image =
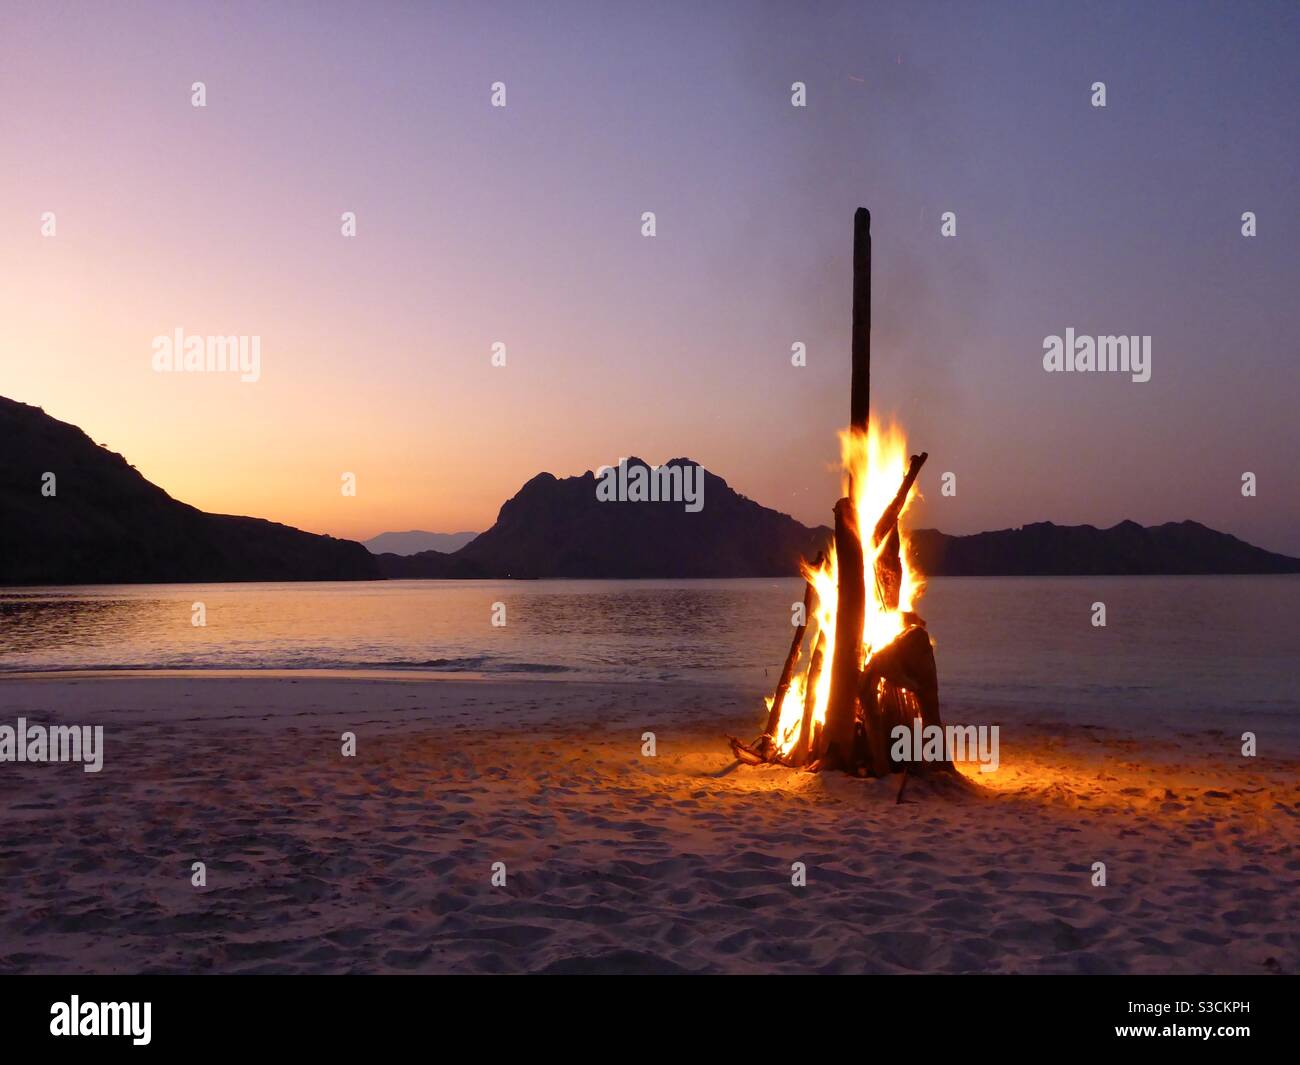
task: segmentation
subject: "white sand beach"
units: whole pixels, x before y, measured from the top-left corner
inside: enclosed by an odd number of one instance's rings
[[[898,783],[732,765],[722,734],[755,735],[763,716],[757,693],[736,688],[352,673],[215,674],[10,675],[0,680],[0,723],[104,725],[104,769],[93,774],[74,764],[1,764],[0,972],[1157,972],[1295,973],[1300,967],[1300,790],[1295,759],[1240,758],[1240,741],[1217,732],[1189,732],[1157,742],[1107,728],[1005,722],[998,770],[963,788],[912,779],[897,804]],[[191,886],[193,862],[207,863],[207,887]],[[342,732],[357,734],[356,757],[341,756]],[[807,886],[791,886],[793,862],[806,863]],[[1107,886],[1092,886],[1094,861],[1106,863]],[[642,756],[644,732],[656,733],[657,756]],[[505,862],[505,886],[490,883],[495,862]]]

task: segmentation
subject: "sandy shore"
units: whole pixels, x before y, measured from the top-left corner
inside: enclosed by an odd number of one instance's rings
[[[105,765],[97,775],[72,764],[0,764],[0,972],[967,972],[1297,972],[1300,968],[1300,763],[1239,754],[1240,742],[1216,733],[1189,733],[1152,742],[1114,730],[1002,724],[1001,768],[968,790],[909,782],[902,805],[893,802],[898,783],[729,766],[723,732],[753,736],[762,717],[755,692],[716,688],[352,675],[173,675],[0,678],[0,723],[104,725]],[[191,886],[192,862],[207,863],[207,887]],[[791,863],[806,863],[807,887],[791,886]],[[341,757],[342,732],[357,734],[356,757]],[[642,733],[656,733],[657,757],[642,756]],[[1107,886],[1092,886],[1092,864],[1106,863]],[[505,886],[490,883],[495,862],[505,862]]]

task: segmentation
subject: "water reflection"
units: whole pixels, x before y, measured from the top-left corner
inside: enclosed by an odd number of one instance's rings
[[[803,596],[799,580],[712,581],[394,582],[126,586],[0,590],[0,670],[159,667],[181,668],[412,667],[531,675],[548,671],[590,679],[711,680],[742,683],[757,693],[771,687],[789,642],[791,604]],[[1172,577],[953,579],[932,580],[921,607],[936,640],[942,696],[969,704],[1026,705],[1078,715],[1092,710],[1121,714],[1163,707],[1180,714],[1216,710],[1235,728],[1245,709],[1297,716],[1293,663],[1300,655],[1300,577]],[[1090,604],[1105,600],[1110,624],[1101,630],[1090,625]],[[492,626],[493,603],[506,605],[506,626]],[[207,626],[190,624],[196,601],[205,605]]]
[[[760,647],[782,645],[782,628],[789,624],[787,598],[799,595],[798,581],[724,581],[708,582],[418,582],[136,586],[0,591],[0,669],[161,667],[194,668],[365,666],[408,667],[519,673],[562,672],[624,678],[667,679],[719,668],[759,677],[770,665]],[[491,625],[493,603],[506,604],[506,626]],[[206,626],[192,625],[194,603],[204,603]]]

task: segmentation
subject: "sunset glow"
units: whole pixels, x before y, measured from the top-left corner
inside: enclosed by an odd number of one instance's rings
[[[894,266],[879,278],[874,338],[895,357],[877,373],[891,412],[935,455],[960,456],[959,491],[938,508],[937,477],[956,463],[926,469],[912,524],[962,534],[1038,521],[1149,524],[1192,517],[1273,550],[1299,552],[1297,495],[1266,510],[1216,488],[1250,468],[1264,485],[1284,486],[1297,446],[1293,394],[1270,385],[1292,354],[1272,339],[1300,331],[1291,294],[1290,130],[1265,52],[1288,37],[1226,26],[1213,53],[1144,25],[1106,43],[1116,65],[1148,62],[1156,38],[1169,92],[1126,94],[1122,112],[1076,111],[1072,83],[1026,19],[985,34],[977,10],[916,11],[877,23],[868,9],[801,13],[798,34],[719,8],[591,28],[601,47],[580,47],[557,20],[525,8],[332,12],[328,34],[268,8],[218,14],[185,4],[139,4],[110,12],[45,3],[7,11],[1,72],[8,165],[0,173],[0,392],[84,428],[178,498],[210,510],[252,514],[339,536],[366,537],[387,529],[486,529],[503,501],[540,470],[572,476],[633,453],[653,462],[689,456],[751,498],[811,525],[828,524],[838,478],[832,426],[842,422],[844,216],[868,200],[877,216],[876,251]],[[1154,335],[1155,376],[1143,385],[1043,373],[1042,338],[1064,329]],[[258,384],[151,372],[150,338],[177,329],[262,336],[264,371]],[[1114,159],[1141,159],[1135,190],[1097,210],[1062,210],[1112,186]],[[1155,190],[1180,186],[1193,159],[1206,203],[1183,206]],[[809,85],[811,106],[796,114],[783,94],[795,70]],[[1156,135],[1197,143],[1197,153],[1147,151]],[[510,106],[490,107],[489,84],[510,71]],[[1245,208],[1262,219],[1259,240],[1233,238]],[[1223,351],[1250,351],[1252,372],[1237,374],[1221,362]],[[1028,194],[1025,174],[1048,174],[1050,194]],[[958,237],[940,237],[940,212],[958,212]],[[1259,171],[1247,194],[1235,181],[1247,158]],[[1230,375],[1235,401],[1207,419]],[[339,495],[341,473],[357,473],[357,497]],[[207,107],[189,104],[196,79],[207,83]],[[645,210],[659,217],[654,239],[639,234]],[[42,213],[57,215],[57,237],[41,236]],[[508,346],[507,367],[488,362],[496,341]],[[346,211],[357,215],[356,238],[339,235]],[[1026,110],[1024,85],[1051,93]],[[1087,307],[1109,308],[1102,322],[1076,318]],[[1141,455],[1140,476],[1111,459]],[[977,428],[1016,424],[1015,440]],[[793,344],[806,346],[806,366],[791,366]],[[1202,122],[1228,107],[1237,124]],[[990,141],[986,116],[1004,115]]]

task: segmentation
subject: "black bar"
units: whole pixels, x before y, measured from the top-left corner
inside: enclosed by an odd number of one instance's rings
[[[9,1061],[35,1060],[14,1053],[70,1050],[97,1055],[105,1050],[172,1053],[200,1050],[203,1061],[217,1053],[286,1048],[301,1053],[370,1051],[400,1043],[435,1057],[481,1048],[489,1056],[517,1044],[532,1053],[596,1053],[631,1044],[696,1057],[706,1048],[751,1054],[757,1044],[797,1046],[795,1037],[752,1013],[755,989],[751,982],[713,980],[706,994],[693,981],[609,980],[602,976],[546,983],[430,976],[62,976],[10,977],[0,980],[0,1047]],[[1194,1043],[1222,1049],[1235,1044],[1279,1046],[1292,1027],[1294,985],[1277,976],[916,976],[898,975],[858,977],[852,990],[787,977],[780,994],[784,1016],[816,1016],[830,994],[868,995],[879,1031],[892,1045],[979,1050],[986,1053],[1025,1050],[1050,1058],[1058,1051],[1130,1046],[1184,1051]],[[149,1044],[134,1045],[131,1036],[51,1035],[52,1007],[75,994],[83,1011],[87,1003],[150,1003]],[[1249,1033],[1187,1036],[1157,1034],[1172,1027],[1247,1028]],[[1117,1029],[1154,1027],[1156,1034],[1118,1034]],[[1211,1003],[1243,1003],[1245,1009],[1208,1010]],[[636,974],[632,960],[623,972]]]

